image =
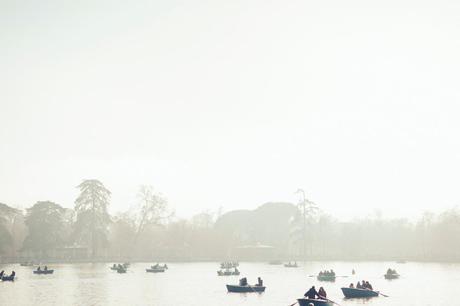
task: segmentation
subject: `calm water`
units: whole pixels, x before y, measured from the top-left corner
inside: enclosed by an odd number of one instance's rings
[[[285,268],[281,266],[272,266],[265,263],[240,263],[241,276],[247,276],[250,283],[255,283],[257,276],[261,276],[268,290],[262,294],[248,294],[226,293],[225,283],[238,283],[238,277],[217,277],[216,272],[219,263],[170,263],[168,272],[156,274],[144,272],[150,264],[137,263],[132,264],[127,274],[119,274],[109,269],[110,264],[68,264],[49,266],[55,269],[54,275],[34,275],[31,267],[21,267],[17,265],[0,265],[0,270],[5,270],[9,273],[13,269],[17,272],[18,278],[16,282],[0,282],[0,305],[118,305],[144,305],[167,306],[189,305],[204,306],[257,306],[287,306],[295,302],[311,285],[324,286],[330,298],[343,306],[365,304],[370,306],[389,305],[460,305],[458,301],[450,297],[457,295],[460,285],[460,264],[410,263],[405,264],[374,262],[314,262],[303,264],[298,268]],[[339,288],[363,278],[369,280],[376,289],[390,296],[373,298],[369,300],[345,300]],[[321,283],[308,276],[316,274],[320,269],[332,269],[339,275],[349,276],[338,278],[335,283]],[[402,276],[399,280],[386,281],[382,276],[388,267],[395,268]],[[357,271],[355,276],[350,275],[353,268]]]

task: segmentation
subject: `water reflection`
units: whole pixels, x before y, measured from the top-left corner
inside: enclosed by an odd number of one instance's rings
[[[329,298],[344,306],[349,305],[438,305],[443,304],[452,305],[450,298],[460,285],[460,264],[410,263],[405,264],[370,262],[359,263],[335,262],[312,262],[303,264],[298,268],[292,269],[260,263],[241,263],[240,268],[243,276],[247,277],[249,283],[255,283],[258,276],[262,277],[267,288],[264,294],[248,294],[226,293],[225,284],[238,282],[238,276],[219,277],[216,273],[219,263],[172,263],[166,273],[146,273],[145,269],[150,263],[133,263],[126,274],[119,274],[109,268],[111,264],[78,264],[52,265],[56,272],[51,275],[36,275],[32,273],[34,267],[21,267],[17,265],[2,266],[1,269],[9,272],[14,269],[19,277],[15,283],[0,282],[1,305],[115,305],[119,306],[130,305],[175,306],[179,305],[202,306],[232,306],[236,305],[251,306],[286,306],[292,304],[312,285],[323,286],[327,292]],[[344,299],[340,288],[363,279],[369,280],[374,288],[390,296],[367,299]],[[334,269],[338,275],[346,277],[338,277],[334,283],[317,281],[315,277],[308,277],[326,269]],[[401,278],[396,280],[385,280],[383,276],[388,267],[395,268],[401,274]],[[356,272],[355,276],[351,274],[353,268]]]

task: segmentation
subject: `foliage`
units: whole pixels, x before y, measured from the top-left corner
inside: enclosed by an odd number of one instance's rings
[[[76,241],[91,246],[92,256],[95,257],[100,246],[106,246],[107,244],[108,226],[110,222],[110,217],[107,210],[110,200],[111,193],[100,181],[92,179],[94,180],[85,180],[79,185],[76,187],[80,190],[80,194],[75,201],[75,205],[76,221],[74,227],[74,236]]]
[[[19,210],[12,208],[5,204],[0,203],[0,254],[4,253],[12,246],[14,241],[13,236],[11,232],[10,227],[14,221],[15,216],[19,215]]]
[[[47,250],[52,249],[63,244],[64,240],[63,234],[65,225],[64,222],[64,217],[65,209],[59,205],[48,201],[39,201],[33,206],[27,209],[27,213],[25,223],[28,228],[28,234],[24,242],[24,249],[27,250],[37,251],[46,253]]]

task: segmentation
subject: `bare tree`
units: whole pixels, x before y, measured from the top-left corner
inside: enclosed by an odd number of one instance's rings
[[[168,208],[168,203],[166,199],[162,194],[154,192],[153,186],[141,185],[138,194],[139,204],[137,208],[136,217],[136,229],[135,244],[140,236],[145,230],[149,226],[154,225],[158,225],[167,220],[173,216],[173,212]]]

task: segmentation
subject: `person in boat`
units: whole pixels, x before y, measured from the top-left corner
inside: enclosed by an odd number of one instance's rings
[[[239,280],[239,285],[242,286],[247,286],[247,278],[245,277]]]
[[[370,290],[373,290],[373,288],[371,284],[367,281],[366,282],[366,288]]]
[[[14,278],[16,273],[14,272],[16,271],[12,271],[11,276],[10,274],[10,278]]]
[[[362,280],[361,284],[362,288],[360,289],[367,289],[366,281],[364,280]]]
[[[46,265],[44,268],[44,271],[47,271],[48,269],[48,267]]]
[[[335,273],[331,268],[330,273],[331,276],[335,276]]]
[[[363,289],[362,285],[361,285],[360,281],[358,281],[356,287],[358,289]]]
[[[262,287],[263,285],[263,280],[259,277],[258,276],[258,281],[257,286],[258,286]]]
[[[349,288],[354,288],[354,284],[352,283],[350,283]],[[359,282],[358,281],[358,283],[359,283]]]
[[[314,298],[319,297],[319,295],[315,288],[315,286],[313,286],[303,295],[306,297],[310,299],[316,299]]]
[[[322,287],[321,286],[318,292],[318,294],[319,298],[323,299],[327,299],[327,294],[324,288]]]
[[[0,280],[2,278],[4,274],[4,270],[3,269],[0,273]]]
[[[37,269],[37,271],[41,271],[41,267],[40,265]]]

